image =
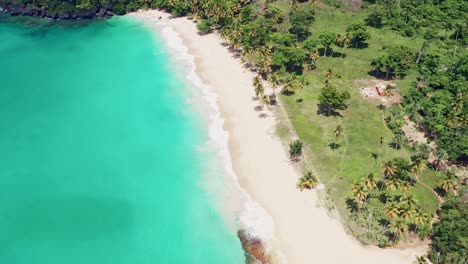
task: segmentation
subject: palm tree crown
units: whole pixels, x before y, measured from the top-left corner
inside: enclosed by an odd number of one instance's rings
[[[371,190],[375,189],[377,187],[377,183],[376,183],[374,174],[372,173],[370,173],[366,178],[364,184],[364,185],[366,189]]]

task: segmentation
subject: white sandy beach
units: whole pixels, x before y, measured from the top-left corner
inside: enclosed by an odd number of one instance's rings
[[[165,23],[179,33],[189,51],[195,57],[198,76],[218,95],[218,103],[225,122],[225,128],[229,133],[229,147],[235,172],[241,185],[273,218],[275,237],[271,242],[273,249],[280,250],[285,256],[287,263],[296,264],[320,263],[327,264],[351,263],[370,264],[411,264],[415,256],[425,254],[427,247],[421,247],[403,250],[395,249],[380,249],[376,247],[365,247],[347,234],[339,221],[328,216],[326,209],[319,206],[316,191],[299,191],[296,187],[298,173],[290,163],[282,143],[274,135],[276,120],[272,113],[268,112],[268,118],[259,118],[259,112],[253,109],[259,104],[251,99],[254,95],[252,84],[253,73],[242,67],[240,60],[234,58],[227,48],[220,44],[223,42],[215,33],[204,36],[197,35],[196,24],[184,18],[168,19],[168,14],[158,11],[144,11],[129,15],[145,22],[157,31],[156,23]]]

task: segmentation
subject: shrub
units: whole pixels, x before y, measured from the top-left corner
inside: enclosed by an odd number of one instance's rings
[[[290,144],[290,151],[289,149],[290,158],[293,159],[297,158],[302,155],[302,150],[303,144],[300,140],[296,140],[291,143]]]
[[[197,28],[202,35],[207,34],[212,32],[212,28],[213,24],[211,20],[202,20],[201,22],[197,24]]]

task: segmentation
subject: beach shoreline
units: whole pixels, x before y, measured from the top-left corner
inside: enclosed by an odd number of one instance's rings
[[[365,263],[397,264],[412,263],[416,256],[425,254],[427,248],[423,246],[404,250],[394,249],[380,249],[376,247],[365,247],[346,233],[342,224],[337,220],[329,217],[325,208],[320,207],[316,191],[300,191],[295,188],[299,172],[290,162],[282,143],[275,135],[277,119],[273,113],[267,109],[263,111],[267,116],[262,118],[256,109],[258,102],[253,100],[254,94],[252,79],[255,75],[249,70],[222,45],[223,40],[215,33],[204,36],[198,35],[195,23],[185,18],[169,19],[168,13],[152,10],[133,13],[129,15],[149,26],[156,34],[160,34],[156,25],[161,23],[172,28],[180,37],[190,53],[194,58],[196,73],[203,82],[217,97],[217,105],[224,120],[223,128],[229,133],[228,146],[233,170],[242,188],[271,215],[274,223],[274,238],[267,241],[273,252],[282,252],[285,259],[277,259],[275,263],[341,263]]]

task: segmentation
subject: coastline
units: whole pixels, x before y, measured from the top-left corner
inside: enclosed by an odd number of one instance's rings
[[[288,263],[337,263],[348,262],[394,264],[412,263],[416,255],[425,254],[427,247],[420,247],[403,250],[395,249],[380,249],[376,247],[365,247],[347,234],[339,221],[328,216],[326,209],[319,207],[316,191],[307,191],[301,192],[296,189],[296,184],[299,174],[291,164],[281,142],[275,135],[276,119],[271,111],[263,110],[268,116],[264,118],[259,118],[259,112],[253,109],[259,104],[251,99],[254,95],[252,84],[253,73],[243,67],[240,60],[234,58],[227,48],[221,45],[222,41],[215,33],[204,36],[198,35],[195,24],[185,18],[168,19],[169,14],[159,11],[144,11],[128,15],[141,21],[160,35],[159,28],[155,27],[158,22],[172,28],[181,38],[189,53],[195,58],[196,73],[217,97],[218,107],[224,120],[224,129],[229,133],[228,140],[229,153],[225,154],[232,159],[232,168],[242,188],[270,214],[274,223],[274,238],[268,241],[274,252],[282,251]],[[274,263],[281,263],[285,260],[278,260]]]

